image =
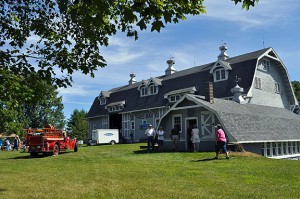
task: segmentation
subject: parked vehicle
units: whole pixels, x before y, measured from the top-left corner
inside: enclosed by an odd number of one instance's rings
[[[36,157],[39,153],[57,155],[61,152],[59,151],[74,150],[75,153],[76,152],[78,151],[78,145],[76,139],[72,139],[71,137],[66,134],[66,132],[60,129],[56,129],[52,126],[51,125],[47,125],[42,129],[25,129],[26,133],[27,133],[26,138],[27,145],[28,147],[28,151],[30,155]]]
[[[119,130],[117,129],[96,129],[92,131],[92,140],[89,141],[90,146],[91,145],[102,144],[109,144],[113,145],[117,143],[119,143]]]

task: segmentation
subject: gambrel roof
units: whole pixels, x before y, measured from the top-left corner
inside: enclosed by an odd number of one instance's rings
[[[207,64],[186,69],[170,75],[163,75],[151,79],[159,86],[159,90],[157,94],[141,97],[138,88],[143,84],[147,83],[150,80],[144,80],[133,84],[129,84],[109,90],[110,95],[106,99],[106,104],[109,104],[125,100],[124,108],[118,113],[127,112],[132,112],[140,110],[170,106],[169,101],[164,96],[168,93],[172,93],[172,91],[193,87],[196,89],[195,94],[198,95],[203,96],[207,94],[208,83],[212,77],[210,71],[216,62],[212,62]],[[259,59],[263,56],[269,56],[278,60],[279,66],[282,73],[285,76],[286,86],[290,85],[288,76],[285,68],[272,48],[266,48],[264,49],[223,60],[222,63],[231,68],[227,81],[214,82],[214,98],[224,98],[232,96],[231,90],[236,84],[235,79],[237,76],[243,80],[239,82],[239,86],[243,88],[246,95],[251,91],[254,76]],[[96,97],[87,115],[87,118],[92,118],[108,114],[108,111],[105,109],[105,105],[100,105],[98,97]],[[287,89],[289,93],[288,96],[291,104],[295,103],[295,97],[290,87]]]
[[[281,141],[300,141],[300,117],[292,112],[282,108],[279,108],[266,106],[251,104],[240,104],[230,100],[219,99],[215,99],[213,104],[203,100],[200,96],[189,94],[187,94],[171,107],[171,108],[163,117],[173,110],[180,106],[181,103],[187,104],[186,100],[193,102],[194,104],[190,103],[192,107],[198,106],[203,107],[215,114],[225,131],[229,137],[231,142],[247,143]],[[188,106],[184,107],[188,109]]]

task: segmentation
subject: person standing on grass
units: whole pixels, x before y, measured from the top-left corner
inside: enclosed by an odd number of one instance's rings
[[[16,137],[15,136],[14,143],[12,151],[14,151],[15,148],[18,152],[19,146],[19,139]]]
[[[164,135],[165,133],[162,126],[160,126],[158,132],[157,130],[158,140],[158,148],[161,152],[162,145],[163,147]]]
[[[193,144],[194,148],[194,152],[198,152],[199,150],[200,139],[199,132],[199,128],[198,130],[197,125],[194,125],[194,129],[193,127],[191,134],[192,135],[191,140]]]
[[[147,142],[148,152],[152,151],[153,153],[154,149],[154,141],[155,131],[151,124],[147,127],[149,128],[145,131],[145,135],[147,135]]]
[[[7,137],[6,142],[6,147],[7,151],[10,151],[11,147],[10,141]]]
[[[175,125],[173,129],[171,131],[171,138],[173,146],[173,151],[178,151],[178,143],[180,139],[180,134],[179,125]]]
[[[215,149],[216,155],[215,159],[219,159],[218,155],[219,155],[220,150],[222,150],[222,152],[226,154],[226,159],[229,159],[229,155],[227,150],[227,146],[226,145],[227,141],[225,133],[222,129],[220,124],[218,124],[214,127],[216,127],[216,131],[215,135],[216,139]]]

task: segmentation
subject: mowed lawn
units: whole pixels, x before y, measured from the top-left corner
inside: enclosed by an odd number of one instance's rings
[[[58,156],[49,156],[34,158],[30,158],[28,153],[0,151],[0,198],[110,198],[137,198],[141,199],[148,198],[185,198],[260,198],[300,198],[300,161],[270,159],[248,153],[231,153],[231,160],[226,160],[223,154],[220,160],[212,160],[214,153],[171,152],[149,153],[139,149],[140,144],[107,145],[88,147],[79,147],[79,152],[69,152],[63,153]]]

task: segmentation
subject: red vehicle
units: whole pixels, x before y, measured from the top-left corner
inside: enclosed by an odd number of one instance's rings
[[[65,132],[60,129],[56,129],[52,126],[50,125],[46,125],[45,128],[41,129],[27,129],[25,130],[27,134],[26,137],[26,144],[28,148],[28,152],[30,152],[30,155],[36,157],[40,153],[47,154],[58,155],[60,151],[73,150],[76,152],[78,151],[78,147],[76,139],[72,139],[68,136],[67,136]]]

